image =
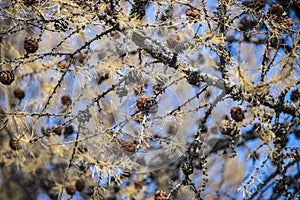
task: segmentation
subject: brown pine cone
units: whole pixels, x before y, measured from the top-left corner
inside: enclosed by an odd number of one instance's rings
[[[67,184],[66,186],[66,190],[67,194],[72,195],[74,195],[76,192],[76,187],[75,186],[71,184]]]
[[[258,23],[258,21],[254,18],[248,16],[244,16],[240,21],[239,28],[240,30],[245,31],[253,29]]]
[[[152,114],[157,112],[158,111],[158,107],[157,103],[155,99],[149,98],[149,100],[148,98],[144,104],[144,108],[147,113],[151,113]]]
[[[83,191],[85,187],[85,183],[84,179],[81,178],[77,180],[75,184],[77,191],[81,192],[82,191]]]
[[[61,98],[61,103],[64,105],[71,105],[72,101],[70,97],[67,95],[63,95]]]
[[[54,134],[55,133],[57,135],[61,135],[62,133],[62,126],[56,125],[55,124],[52,128]]]
[[[122,147],[125,151],[131,152],[135,152],[136,148],[136,146],[130,139],[126,139],[128,140],[125,140],[121,143]]]
[[[300,93],[298,89],[297,90],[293,90],[291,94],[291,100],[294,102],[298,102],[300,99]]]
[[[220,123],[220,131],[222,134],[229,135],[230,133],[233,129],[234,128],[232,122],[228,120],[222,120]]]
[[[31,37],[26,37],[24,43],[24,49],[25,49],[27,53],[33,53],[37,51],[39,46],[38,47],[38,42],[35,38]]]
[[[140,96],[137,100],[136,102],[136,106],[139,111],[144,111],[145,109],[145,104],[146,102],[149,98],[146,96]]]
[[[68,69],[69,68],[69,64],[64,60],[59,62],[58,61],[57,67],[59,70],[64,71]]]
[[[85,62],[88,58],[87,54],[83,53],[78,57],[78,61],[80,64],[84,64]]]
[[[67,136],[71,135],[74,131],[74,129],[72,125],[69,125],[65,127],[64,130],[64,135]]]
[[[3,71],[1,71],[0,74],[0,82],[5,85],[10,85],[14,80],[14,75],[11,71],[7,70]]]
[[[154,200],[166,200],[167,199],[167,195],[166,192],[165,192],[161,190],[160,190],[156,192],[155,195]]]
[[[273,15],[282,16],[283,12],[284,12],[283,7],[279,4],[272,4],[268,11],[269,14]]]
[[[233,119],[238,122],[243,121],[244,118],[245,120],[244,112],[246,112],[242,110],[239,106],[236,106],[232,108],[230,112],[231,114],[232,119]]]
[[[196,9],[187,9],[185,12],[186,16],[191,18],[196,19],[200,17],[200,11]]]
[[[19,88],[16,88],[14,91],[14,96],[20,100],[24,98],[25,97],[25,93],[23,89]]]
[[[10,149],[17,150],[20,148],[20,144],[18,140],[18,138],[14,137],[12,137],[9,142],[9,146],[12,148]]]
[[[284,27],[291,27],[293,24],[293,19],[286,16],[283,20],[283,22],[282,22]]]

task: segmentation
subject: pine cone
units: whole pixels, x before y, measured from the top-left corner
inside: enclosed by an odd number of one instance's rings
[[[24,49],[25,49],[27,53],[33,53],[37,51],[39,46],[38,47],[38,42],[35,38],[31,37],[27,37],[26,39],[25,37],[24,45]]]
[[[0,74],[0,82],[5,85],[10,85],[14,80],[14,75],[11,71],[5,70],[6,71],[1,71]]]
[[[140,96],[136,101],[136,106],[139,111],[144,111],[145,109],[145,104],[146,102],[149,98],[146,96]]]
[[[193,166],[190,164],[186,162],[184,163],[183,163],[181,168],[182,168],[183,173],[188,176],[189,174],[190,176],[193,172]]]
[[[74,129],[72,125],[69,125],[65,127],[64,130],[64,135],[67,136],[71,135],[74,131]]]
[[[294,102],[298,102],[300,99],[300,93],[298,89],[297,90],[293,90],[291,94],[291,100]]]
[[[286,16],[283,20],[283,22],[282,22],[284,27],[291,27],[293,24],[293,19]]]
[[[9,142],[9,146],[12,148],[10,149],[17,150],[20,148],[20,144],[19,143],[18,138],[14,137],[12,137]]]
[[[258,21],[254,18],[246,16],[244,17],[240,20],[239,29],[243,31],[245,31],[253,29],[258,23]]]
[[[197,86],[199,86],[200,82],[200,76],[198,71],[193,71],[189,73],[186,78],[189,84]]]
[[[158,110],[158,106],[156,100],[151,98],[151,100],[149,97],[149,100],[148,98],[144,104],[144,108],[147,113],[152,113],[152,114],[157,112]]]
[[[227,120],[222,120],[220,123],[220,131],[222,134],[229,135],[230,133],[233,129],[233,127],[231,121]]]
[[[69,68],[69,64],[67,62],[63,60],[64,61],[60,61],[57,65],[57,68],[62,71],[64,71],[68,69]]]
[[[88,57],[85,53],[83,53],[79,56],[78,61],[80,64],[84,64]]]
[[[284,11],[282,6],[278,4],[272,4],[270,8],[269,9],[268,13],[272,15],[282,16],[282,15]]]
[[[14,96],[20,100],[24,98],[25,97],[25,93],[23,89],[19,88],[16,88],[14,91]]]
[[[191,18],[196,19],[200,17],[200,11],[196,9],[187,9],[185,12],[186,16]]]
[[[55,133],[57,135],[61,135],[62,133],[62,127],[59,125],[55,125],[52,127],[53,133]]]
[[[67,95],[63,95],[61,98],[61,103],[64,105],[71,105],[72,101],[70,97]]]
[[[72,195],[74,195],[76,192],[76,187],[75,186],[71,184],[67,184],[66,186],[66,190],[67,194]]]
[[[242,110],[239,106],[236,106],[232,108],[230,112],[231,114],[232,119],[233,119],[238,122],[243,121],[244,118],[245,120],[244,112],[246,112]]]
[[[136,145],[129,139],[125,140],[124,140],[121,145],[122,145],[122,148],[126,151],[131,152],[135,152]]]
[[[158,190],[155,194],[154,200],[166,200],[167,199],[167,195],[166,192],[165,192],[161,190],[159,192]]]
[[[81,178],[77,180],[75,185],[78,192],[79,191],[80,192],[84,190],[85,186],[85,182],[84,179]]]

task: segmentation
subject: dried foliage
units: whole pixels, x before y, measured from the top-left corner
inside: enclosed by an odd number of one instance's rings
[[[106,0],[102,1],[86,0],[59,1],[35,0],[13,1],[0,1],[0,145],[0,199],[157,199],[294,199],[299,198],[300,183],[299,118],[300,37],[299,28],[300,7],[298,1],[244,1],[222,0],[210,1],[198,0],[192,1]]]

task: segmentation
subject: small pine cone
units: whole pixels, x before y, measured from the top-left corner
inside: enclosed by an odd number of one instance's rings
[[[19,88],[16,88],[14,91],[14,96],[20,100],[24,98],[25,97],[25,93],[23,89]]]
[[[24,2],[23,2],[26,6],[30,6],[35,4],[36,2],[36,0],[24,0]]]
[[[189,84],[197,86],[199,86],[200,82],[200,76],[198,71],[193,71],[189,73],[188,74],[186,78]]]
[[[88,57],[86,57],[88,56],[84,53],[80,55],[78,59],[78,61],[80,64],[84,64]]]
[[[196,19],[200,17],[200,11],[196,9],[187,9],[185,12],[186,16],[191,18]]]
[[[228,120],[222,120],[220,123],[220,131],[221,133],[226,135],[230,135],[230,134],[233,129],[232,122]]]
[[[62,127],[59,125],[55,125],[52,127],[53,133],[55,133],[57,135],[61,135],[62,133]]]
[[[282,22],[284,27],[289,27],[293,26],[293,19],[288,17],[286,17],[282,20],[284,21]]]
[[[144,109],[147,113],[151,113],[152,114],[157,112],[158,110],[158,106],[156,100],[151,98],[151,100],[149,97],[149,100],[148,98],[144,104]]]
[[[69,125],[65,127],[64,130],[64,135],[67,136],[71,135],[74,131],[74,129],[72,125]]]
[[[182,168],[183,173],[188,176],[189,174],[190,176],[193,172],[193,166],[190,164],[186,162],[187,163],[183,163],[181,168]]]
[[[75,186],[71,184],[67,184],[66,186],[66,190],[67,194],[72,195],[74,195],[76,192],[76,187]]]
[[[268,11],[269,14],[273,15],[282,16],[283,12],[284,12],[283,7],[279,4],[272,4]]]
[[[71,105],[72,101],[70,97],[67,95],[63,95],[61,98],[61,102],[63,105],[67,105],[67,106]]]
[[[161,190],[160,190],[156,192],[155,195],[154,200],[166,200],[167,199],[167,195],[166,192],[165,192]]]
[[[24,45],[24,49],[25,49],[27,53],[33,53],[37,51],[39,46],[38,47],[38,42],[35,38],[31,37],[27,37],[26,39],[25,37]]]
[[[293,90],[291,94],[291,100],[294,102],[298,102],[300,99],[300,93],[298,89],[297,90]]]
[[[57,68],[62,71],[66,71],[69,67],[69,65],[66,61],[62,60],[64,61],[60,61],[57,65]]]
[[[233,119],[238,122],[243,121],[244,118],[245,120],[244,112],[246,112],[242,110],[239,106],[236,106],[232,108],[230,112],[231,114],[232,119]]]
[[[5,70],[6,71],[1,71],[0,74],[0,82],[5,85],[10,85],[14,80],[14,75],[11,71]]]
[[[125,151],[131,152],[135,152],[136,149],[136,145],[131,141],[133,140],[128,139],[126,140],[125,140],[121,143],[122,147]]]
[[[85,187],[85,183],[84,179],[81,178],[77,180],[75,184],[77,191],[81,192],[82,191],[83,191]]]
[[[244,17],[240,20],[239,29],[243,31],[245,31],[253,29],[258,23],[258,22],[255,18],[244,16],[246,17]]]
[[[150,98],[146,96],[140,96],[136,101],[136,106],[139,111],[144,111],[145,109],[145,105],[146,101]]]
[[[20,148],[20,144],[18,140],[18,138],[14,137],[12,137],[9,142],[9,146],[12,148],[10,149],[17,150]]]

